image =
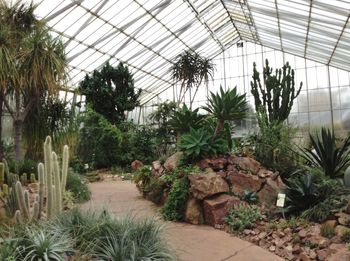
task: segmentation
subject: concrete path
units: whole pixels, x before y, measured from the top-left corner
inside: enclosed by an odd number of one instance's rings
[[[165,231],[167,240],[175,250],[179,261],[269,261],[281,261],[282,259],[271,253],[248,242],[242,240],[222,231],[213,228],[208,226],[197,226],[184,223],[165,222]],[[116,215],[123,215],[130,214],[138,218],[147,217],[153,217],[158,219],[162,222],[159,214],[159,210],[150,202],[141,197],[135,185],[127,181],[102,181],[104,182],[93,183],[89,185],[92,192],[92,199],[82,207],[86,209],[90,208],[95,209],[103,206]]]

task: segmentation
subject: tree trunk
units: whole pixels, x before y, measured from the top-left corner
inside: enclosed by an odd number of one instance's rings
[[[23,157],[22,152],[22,138],[23,124],[23,120],[18,118],[14,120],[14,145],[15,155],[15,159],[17,162],[22,161]]]
[[[219,119],[217,120],[217,124],[216,126],[213,138],[217,137],[223,128],[224,126],[224,120]]]

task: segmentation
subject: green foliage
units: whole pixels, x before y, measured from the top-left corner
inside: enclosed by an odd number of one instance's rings
[[[336,178],[343,175],[344,168],[348,166],[350,162],[350,136],[343,140],[340,145],[337,145],[336,140],[335,134],[330,130],[322,127],[320,134],[314,136],[310,134],[311,149],[307,148],[303,149],[301,155],[311,166],[319,168],[323,171],[325,175],[331,178]]]
[[[33,160],[29,159],[24,159],[21,161],[8,160],[9,169],[11,173],[16,173],[20,175],[20,176],[24,173],[28,173],[26,174],[32,173],[36,173],[37,171],[37,162]],[[41,151],[42,149],[42,141],[41,143]]]
[[[231,208],[230,208],[228,213],[224,220],[229,226],[231,231],[234,232],[240,232],[244,230],[245,229],[252,228],[255,226],[255,222],[261,219],[262,217],[260,210],[256,207],[251,205],[241,204],[237,204],[239,205],[235,205]]]
[[[147,219],[139,220],[135,220],[129,217],[117,219],[109,215],[107,211],[97,212],[84,212],[78,209],[74,209],[59,216],[55,222],[60,229],[75,239],[75,244],[74,248],[91,255],[100,260],[114,260],[118,261],[131,260],[174,260],[172,255],[166,242],[161,235],[162,231],[161,227],[153,220]]]
[[[342,186],[338,181],[328,179],[318,172],[299,170],[293,174],[290,178],[285,181],[286,185],[285,193],[286,195],[286,206],[283,211],[288,214],[299,214],[304,218],[319,222],[326,220],[330,215],[340,210],[348,203],[346,198],[349,192],[349,191]]]
[[[284,122],[288,117],[292,108],[294,100],[296,99],[300,92],[302,87],[302,83],[300,83],[300,87],[296,90],[294,78],[295,74],[288,62],[280,69],[276,69],[274,76],[273,73],[273,69],[269,65],[268,59],[266,59],[263,71],[263,82],[266,86],[262,86],[259,73],[256,68],[256,63],[253,64],[253,80],[251,83],[251,92],[255,101],[255,108],[258,113],[264,113],[268,117],[259,119],[259,125],[264,124],[269,125],[273,123],[279,124]]]
[[[350,243],[350,229],[348,229],[344,231],[341,237],[342,241],[346,243]]]
[[[198,114],[198,109],[191,111],[184,103],[183,107],[173,113],[169,122],[171,128],[176,132],[179,138],[182,134],[190,131],[190,128],[196,129],[200,128],[203,124],[203,120],[205,116],[203,115]]]
[[[257,203],[258,201],[258,195],[255,193],[257,192],[245,190],[244,191],[242,195],[242,200],[243,200],[249,203]]]
[[[167,220],[178,221],[182,221],[184,217],[184,213],[186,204],[188,198],[189,182],[186,176],[182,178],[178,179],[177,178],[174,182],[169,192],[169,194],[166,202],[162,209],[162,214],[164,219]]]
[[[78,203],[82,203],[87,201],[90,200],[91,194],[91,193],[88,187],[81,176],[71,171],[67,176],[66,190],[72,192],[74,200],[74,202]]]
[[[141,90],[135,91],[133,76],[126,65],[120,64],[114,68],[108,62],[100,71],[94,70],[91,76],[86,75],[84,80],[80,84],[79,89],[82,95],[86,95],[86,103],[94,110],[105,117],[111,124],[119,123],[125,120],[125,112],[133,110],[139,103],[138,99],[141,93]]]
[[[294,151],[295,146],[292,141],[295,131],[291,126],[283,124],[275,123],[266,124],[265,121],[261,121],[260,128],[260,133],[253,135],[249,138],[249,143],[251,144],[253,153],[256,159],[265,166],[272,169],[276,170],[283,174],[290,169],[295,167],[296,163],[296,157]],[[262,113],[260,117],[265,117]]]
[[[153,126],[155,130],[154,133],[154,139],[155,145],[158,149],[158,156],[166,155],[170,154],[169,151],[172,147],[175,142],[175,135],[173,130],[170,125],[170,121],[176,110],[176,103],[167,101],[159,104],[157,108],[154,112],[150,114],[149,118],[151,121],[151,126]]]
[[[108,122],[103,116],[92,110],[88,109],[85,113],[82,120],[84,124],[80,131],[80,132],[77,150],[79,156],[84,162],[97,168],[109,167],[110,166],[121,162],[121,154],[122,132],[114,125]]]
[[[196,130],[191,127],[190,132],[184,134],[181,138],[178,145],[179,149],[184,152],[185,160],[189,161],[196,160],[209,156],[213,156],[219,154],[225,154],[228,150],[228,146],[226,142],[223,138],[219,137],[213,137],[206,129],[202,128]]]
[[[221,131],[224,126],[225,121],[230,121],[244,119],[246,115],[248,109],[248,105],[246,99],[246,94],[239,95],[237,91],[237,87],[224,91],[222,87],[220,87],[220,92],[215,94],[211,92],[211,96],[208,98],[207,105],[201,108],[206,111],[211,115],[217,119],[217,123],[216,128],[214,134],[215,138]]]
[[[194,87],[196,88],[194,95],[192,96],[190,91],[190,103],[191,105],[200,85],[203,83],[208,84],[209,77],[213,77],[215,67],[211,59],[201,57],[198,53],[190,51],[185,51],[178,55],[174,64],[171,69],[172,78],[177,81],[181,81],[181,87],[179,95],[178,104],[180,104],[183,100],[187,91]]]
[[[334,226],[333,226],[329,224],[326,223],[321,225],[320,232],[321,236],[325,237],[330,239],[331,238],[336,234]]]

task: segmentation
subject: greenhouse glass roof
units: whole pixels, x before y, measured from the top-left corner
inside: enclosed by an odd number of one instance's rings
[[[35,0],[34,3],[38,4],[37,15],[47,21],[54,35],[60,36],[64,40],[70,70],[71,86],[76,86],[87,73],[99,68],[107,61],[114,65],[120,61],[125,62],[133,71],[136,86],[142,88],[141,103],[150,99],[170,87],[173,83],[169,70],[175,57],[184,50],[193,50],[209,58],[215,57],[239,41],[248,41],[339,68],[350,71],[350,0],[165,0],[161,1],[145,0],[78,0],[74,1],[62,0]]]

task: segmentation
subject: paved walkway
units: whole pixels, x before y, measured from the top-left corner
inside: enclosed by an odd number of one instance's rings
[[[271,253],[250,243],[208,226],[197,226],[184,223],[165,222],[165,231],[167,239],[176,252],[179,261],[185,261],[272,261],[281,261],[282,259]],[[123,215],[130,214],[139,217],[154,217],[160,220],[159,210],[150,202],[141,197],[135,185],[127,181],[102,181],[104,182],[93,183],[89,185],[92,192],[92,200],[84,204],[82,208],[99,208],[103,206],[116,215]]]

